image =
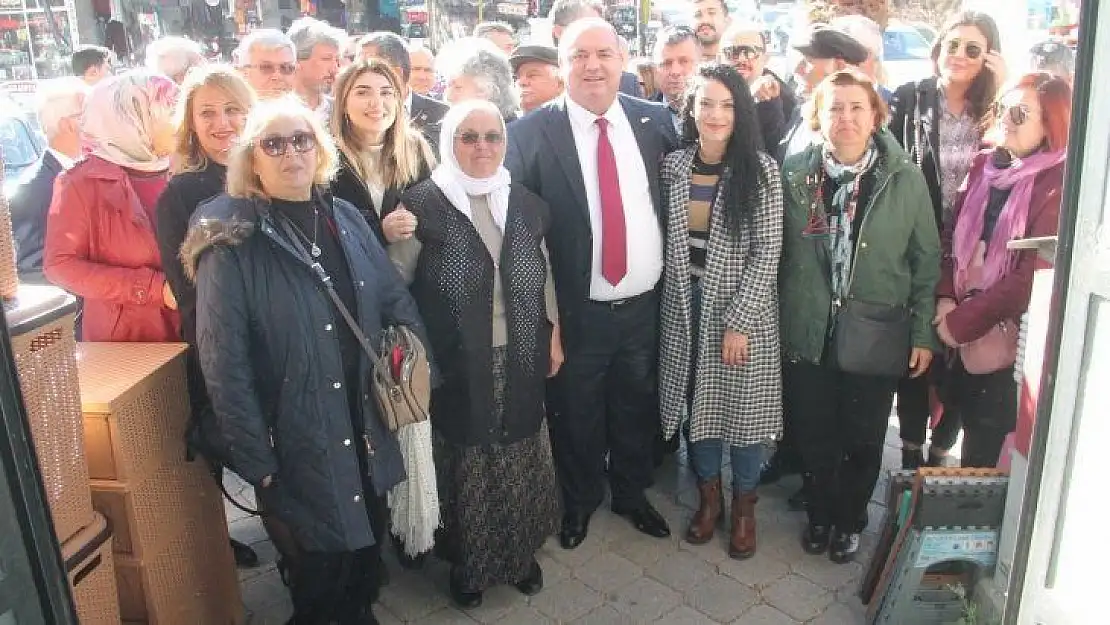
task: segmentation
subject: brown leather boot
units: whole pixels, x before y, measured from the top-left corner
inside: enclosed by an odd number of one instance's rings
[[[690,522],[686,535],[686,540],[693,544],[703,544],[709,541],[713,537],[715,526],[722,517],[724,510],[720,476],[702,483],[698,485],[699,495],[699,507]]]
[[[729,556],[735,559],[746,559],[752,557],[756,551],[756,528],[755,505],[758,500],[757,492],[753,491],[740,495],[734,494],[731,511],[731,532],[729,548]]]

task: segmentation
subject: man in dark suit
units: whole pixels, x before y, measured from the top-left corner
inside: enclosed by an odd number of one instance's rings
[[[360,42],[360,60],[376,58],[386,63],[401,80],[405,107],[415,127],[423,133],[435,151],[438,139],[441,120],[450,107],[446,104],[414,92],[408,85],[411,72],[411,61],[407,45],[403,38],[392,32],[379,31],[365,35]]]
[[[88,87],[79,77],[68,77],[42,82],[39,87],[36,112],[41,126],[47,137],[48,148],[36,162],[24,172],[10,200],[12,227],[17,253],[17,268],[20,279],[28,283],[46,283],[42,273],[44,241],[48,209],[51,203],[55,178],[63,171],[69,168],[80,154],[80,117]]]
[[[653,445],[659,425],[655,395],[659,302],[656,287],[662,275],[662,212],[659,171],[663,156],[678,144],[667,109],[662,106],[617,93],[622,64],[616,31],[604,20],[589,17],[568,27],[560,48],[560,62],[567,93],[510,125],[506,164],[514,179],[545,198],[553,211],[547,239],[559,307],[566,362],[556,382],[559,408],[550,425],[565,510],[560,536],[563,548],[576,548],[586,536],[590,516],[604,498],[604,457],[610,455],[609,481],[613,511],[628,518],[639,531],[658,538],[670,535],[666,522],[644,497],[644,489],[651,484]]]
[[[556,0],[551,9],[549,15],[552,22],[552,39],[557,47],[564,31],[573,23],[578,20],[588,18],[604,19],[604,4],[598,0]],[[644,97],[638,78],[634,73],[623,71],[620,78],[619,92],[638,98]],[[623,62],[627,63],[628,59],[624,57]]]

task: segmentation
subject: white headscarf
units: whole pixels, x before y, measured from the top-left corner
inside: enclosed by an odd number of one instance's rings
[[[473,221],[469,197],[489,195],[489,204],[494,221],[503,233],[507,217],[511,178],[509,171],[500,163],[494,175],[488,178],[472,178],[461,170],[454,152],[454,138],[458,128],[469,115],[476,111],[486,111],[497,116],[501,124],[501,131],[505,133],[505,124],[496,105],[484,100],[471,100],[453,106],[443,118],[439,141],[440,161],[430,177],[456,208]]]

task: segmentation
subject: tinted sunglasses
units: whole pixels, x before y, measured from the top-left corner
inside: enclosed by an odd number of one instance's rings
[[[475,131],[467,131],[454,135],[458,140],[465,145],[472,146],[478,144],[481,140],[490,145],[496,145],[501,144],[504,140],[504,134],[498,131],[491,131],[481,134]]]
[[[261,73],[268,76],[278,72],[285,76],[289,76],[295,73],[296,69],[296,65],[292,63],[282,63],[277,65],[270,63],[261,63],[263,64],[245,65],[244,67],[256,69]]]
[[[758,58],[763,55],[765,49],[760,47],[744,45],[738,46],[727,46],[723,48],[723,53],[725,57],[732,61],[737,61],[743,58],[747,60],[753,60]]]
[[[1028,121],[1032,113],[1031,109],[1026,104],[1022,103],[1014,105],[1007,105],[997,101],[993,106],[993,113],[995,118],[1000,120],[1008,115],[1010,121],[1016,126],[1020,126]]]
[[[967,59],[975,60],[981,57],[984,51],[980,44],[973,42],[967,42],[963,45]],[[958,39],[952,39],[947,46],[947,55],[955,55],[959,53],[962,42]]]
[[[277,135],[266,136],[258,140],[257,144],[265,155],[276,158],[280,157],[287,153],[288,148],[292,147],[295,152],[301,154],[311,151],[316,147],[317,143],[315,136],[307,132],[296,132],[289,136]]]

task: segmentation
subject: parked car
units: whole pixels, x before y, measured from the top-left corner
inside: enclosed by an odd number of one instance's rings
[[[18,184],[22,173],[36,161],[46,149],[46,143],[37,127],[37,122],[24,110],[9,99],[0,97],[0,145],[3,151],[3,161],[4,177],[3,192],[7,198]]]
[[[918,30],[910,26],[899,24],[890,24],[884,33],[884,52],[883,65],[886,75],[885,85],[892,88],[930,76],[934,73],[934,64],[931,58],[931,50],[932,46]]]

